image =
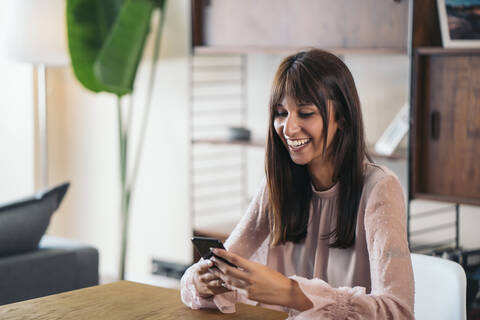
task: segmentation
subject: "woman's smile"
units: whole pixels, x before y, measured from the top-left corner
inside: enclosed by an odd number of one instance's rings
[[[300,139],[291,139],[285,138],[286,141],[289,149],[290,150],[294,152],[299,152],[306,148],[306,147],[311,141],[311,139],[310,138]]]

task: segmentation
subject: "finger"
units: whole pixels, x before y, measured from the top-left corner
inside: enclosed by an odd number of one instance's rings
[[[207,283],[206,284],[209,289],[214,289],[219,287],[223,287],[224,281],[220,279],[217,277],[215,278],[218,280],[214,280],[210,281]]]
[[[203,274],[199,277],[201,281],[205,283],[208,282],[219,279],[219,277],[214,274],[210,272],[208,272]]]
[[[239,267],[245,270],[249,270],[250,262],[250,261],[236,254],[229,251],[223,250],[225,249],[212,248],[212,253],[216,255],[225,259],[238,267]]]
[[[224,280],[225,282],[225,278],[220,276],[219,274],[222,274],[226,276],[236,278],[241,280],[248,281],[249,277],[249,274],[237,268],[232,267],[228,265],[219,259],[212,256],[212,260],[216,266],[220,269],[221,273],[214,272],[214,274],[218,276]],[[213,274],[213,269],[212,272]]]
[[[203,274],[207,272],[208,272],[209,268],[211,268],[213,266],[213,262],[210,260],[201,260],[198,264],[198,269],[197,269],[199,274]]]
[[[246,282],[243,281],[226,275],[221,272],[222,271],[216,270],[215,273],[217,277],[221,279],[222,285],[224,287],[230,290],[239,289],[245,288],[247,286]]]

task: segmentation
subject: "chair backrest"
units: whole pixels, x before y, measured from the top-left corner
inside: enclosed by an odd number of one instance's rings
[[[449,260],[420,254],[411,254],[415,284],[415,319],[420,320],[429,319],[444,320],[466,320],[466,276],[464,270],[459,264]]]

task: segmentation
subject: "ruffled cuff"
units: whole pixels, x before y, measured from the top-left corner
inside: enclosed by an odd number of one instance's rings
[[[216,304],[213,302],[213,298],[208,298],[208,299],[200,297],[194,284],[193,278],[197,267],[196,263],[187,269],[181,280],[181,299],[183,303],[192,309],[209,308],[216,308]]]
[[[365,294],[365,288],[359,287],[350,288],[348,287],[343,287],[335,289],[323,280],[317,278],[313,279],[308,279],[296,276],[289,277],[298,282],[300,288],[305,295],[313,304],[312,308],[302,312],[295,310],[291,310],[289,313],[289,319],[301,320],[302,319],[314,319],[318,318],[327,319],[347,319],[352,316],[354,316],[351,306],[351,300],[353,296]]]
[[[235,304],[237,299],[237,295],[236,292],[225,292],[227,293],[219,294],[214,296],[213,301],[218,309],[223,313],[233,313],[236,311]]]
[[[194,277],[198,264],[195,264],[187,269],[181,280],[181,299],[183,303],[192,309],[211,308],[217,308],[223,313],[233,313],[236,311],[235,304],[237,300],[237,296],[236,292],[229,292],[217,295],[213,297],[209,298],[204,298],[200,297],[196,288],[194,284]]]

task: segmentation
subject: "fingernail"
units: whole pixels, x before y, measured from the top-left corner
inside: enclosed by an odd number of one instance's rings
[[[215,248],[210,248],[210,251],[216,254],[218,250]]]

